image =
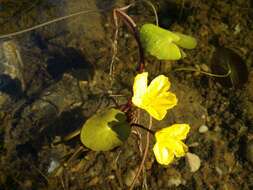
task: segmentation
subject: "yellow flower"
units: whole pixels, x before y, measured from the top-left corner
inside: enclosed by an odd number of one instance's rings
[[[156,143],[153,148],[153,149],[156,159],[159,164],[166,165],[170,164],[174,159],[175,155],[177,157],[183,157],[188,150],[188,147],[181,141],[185,139],[186,139],[187,134],[189,133],[190,127],[188,124],[175,124],[171,126],[164,128],[159,131],[155,133]]]
[[[172,108],[173,107],[177,104],[177,100],[176,95],[168,91],[170,87],[170,83],[167,77],[163,75],[159,75],[159,76],[152,80],[149,86],[147,84],[148,73],[146,72],[142,72],[144,73],[138,74],[135,78],[133,88],[133,92],[134,94],[132,98],[132,101],[134,105],[145,110],[153,117],[158,120],[162,120],[165,116],[167,112],[167,110]]]

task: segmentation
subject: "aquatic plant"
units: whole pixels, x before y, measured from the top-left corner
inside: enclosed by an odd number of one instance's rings
[[[178,101],[176,95],[168,90],[171,85],[167,76],[159,75],[153,79],[148,86],[148,72],[145,72],[144,50],[160,60],[178,60],[186,56],[181,48],[191,49],[195,48],[197,43],[195,38],[179,33],[166,30],[152,24],[144,24],[139,31],[135,22],[123,11],[131,7],[130,5],[113,11],[114,15],[116,29],[113,46],[113,54],[110,69],[110,77],[113,78],[113,63],[117,53],[118,17],[127,25],[134,36],[139,48],[139,65],[137,71],[138,72],[134,80],[133,87],[133,95],[129,101],[124,105],[114,109],[113,114],[108,114],[112,111],[111,108],[104,110],[102,115],[94,114],[84,125],[81,134],[81,140],[85,146],[93,150],[110,150],[120,145],[126,140],[130,133],[131,127],[139,127],[147,131],[146,143],[141,163],[139,168],[129,189],[133,189],[135,183],[143,167],[148,151],[150,138],[150,134],[154,134],[156,141],[153,148],[154,154],[158,163],[164,165],[168,165],[172,163],[175,157],[183,157],[189,148],[182,142],[186,137],[190,130],[189,124],[175,124],[169,127],[164,128],[156,132],[152,130],[152,117],[158,120],[163,120],[167,113],[167,111],[177,105]],[[134,123],[132,118],[128,116],[133,114],[134,105],[148,112],[150,116],[149,123],[147,128],[139,124]],[[123,119],[117,120],[115,116],[116,113],[121,115]],[[110,117],[104,116],[103,114],[110,115]],[[113,131],[118,128],[118,132]],[[113,121],[112,125],[108,124]],[[125,133],[124,138],[121,136]],[[99,137],[101,137],[101,143]]]
[[[188,150],[187,145],[183,143],[187,136],[191,127],[187,124],[173,124],[172,126],[163,128],[157,131],[152,131],[152,117],[159,121],[164,119],[168,110],[177,105],[178,100],[175,94],[169,91],[171,84],[168,77],[164,75],[159,75],[152,80],[148,86],[148,72],[145,72],[145,68],[144,51],[145,51],[156,57],[160,60],[177,60],[185,57],[185,54],[181,48],[192,49],[196,47],[196,41],[193,37],[163,29],[158,26],[151,24],[144,24],[139,31],[138,27],[131,18],[124,11],[134,5],[132,4],[125,7],[114,9],[113,14],[115,21],[116,30],[114,38],[112,59],[110,67],[110,77],[113,78],[112,71],[114,61],[117,52],[118,16],[126,24],[135,38],[138,45],[139,53],[139,61],[136,75],[133,84],[133,95],[128,100],[126,104],[120,105],[116,103],[115,107],[108,107],[95,113],[89,118],[85,122],[80,130],[74,132],[63,139],[62,141],[53,144],[56,144],[67,141],[80,134],[80,139],[83,145],[89,149],[95,151],[108,151],[123,144],[128,138],[133,127],[138,127],[147,131],[146,142],[142,157],[142,160],[130,188],[130,190],[134,187],[136,181],[144,165],[149,148],[150,134],[154,135],[155,139],[153,150],[157,162],[162,165],[168,165],[172,163],[175,157],[183,157]],[[139,107],[149,113],[149,121],[148,128],[142,125],[134,122],[133,115]],[[80,148],[72,155],[76,155]]]
[[[187,56],[181,48],[189,49],[193,49],[195,48],[197,44],[196,39],[190,36],[182,34],[177,32],[173,32],[162,28],[153,24],[148,23],[143,25],[142,26],[140,30],[140,37],[144,50],[157,58],[157,59],[162,60],[178,60],[185,57]]]

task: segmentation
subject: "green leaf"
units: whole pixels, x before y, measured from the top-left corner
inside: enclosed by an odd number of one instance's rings
[[[190,49],[194,49],[196,47],[197,43],[196,39],[190,36],[186,35],[176,32],[174,33],[181,38],[180,39],[179,41],[175,41],[175,43],[179,46],[183,48]]]
[[[145,50],[146,51],[160,60],[178,60],[186,56],[186,55],[181,53],[183,52],[178,46],[189,49],[196,47],[196,42],[195,38],[179,33],[172,32],[159,27],[153,24],[144,24],[141,28],[140,33],[140,37],[142,45]]]
[[[86,122],[82,128],[81,133],[81,142],[87,147],[95,151],[107,151],[121,145],[128,137],[130,133],[130,126],[127,120],[125,113],[113,108],[109,109],[107,109],[100,112],[94,115],[86,121]]]

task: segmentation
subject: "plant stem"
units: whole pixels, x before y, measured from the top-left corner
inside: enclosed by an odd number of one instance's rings
[[[138,169],[133,181],[131,185],[129,190],[133,190],[135,184],[139,176],[141,171],[144,166],[145,161],[147,156],[149,146],[150,138],[150,132],[147,131],[146,142],[145,148],[141,163],[139,168]],[[149,116],[149,123],[148,130],[151,130],[152,126],[152,118],[153,117]]]
[[[203,71],[193,68],[177,68],[172,71],[187,71],[198,72],[206,75],[212,77],[223,78],[228,77],[231,73],[231,69],[229,69],[227,73],[222,75],[218,74],[215,74]]]
[[[152,134],[153,136],[155,133],[156,132],[152,130],[148,128],[147,128],[142,125],[136,123],[132,123],[131,126],[133,126],[143,129],[148,132]]]
[[[128,27],[131,32],[133,35],[137,43],[139,52],[139,61],[138,70],[140,73],[144,71],[145,64],[144,57],[144,53],[142,45],[140,40],[140,36],[139,31],[136,24],[131,17],[128,16],[123,10],[127,9],[123,7],[123,9],[119,8],[114,10],[114,18],[116,14],[118,16],[119,16]],[[129,8],[130,6],[126,7]]]

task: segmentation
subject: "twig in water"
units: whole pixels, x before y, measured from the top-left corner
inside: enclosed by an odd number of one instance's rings
[[[86,14],[90,13],[101,12],[105,10],[86,10],[84,11],[79,11],[79,12],[68,15],[58,18],[52,19],[54,20],[48,21],[46,22],[29,28],[15,32],[3,35],[0,35],[0,39],[8,38],[22,34],[28,32],[38,29],[51,24],[57,22],[68,19],[72,17],[78,16],[82,14]]]

